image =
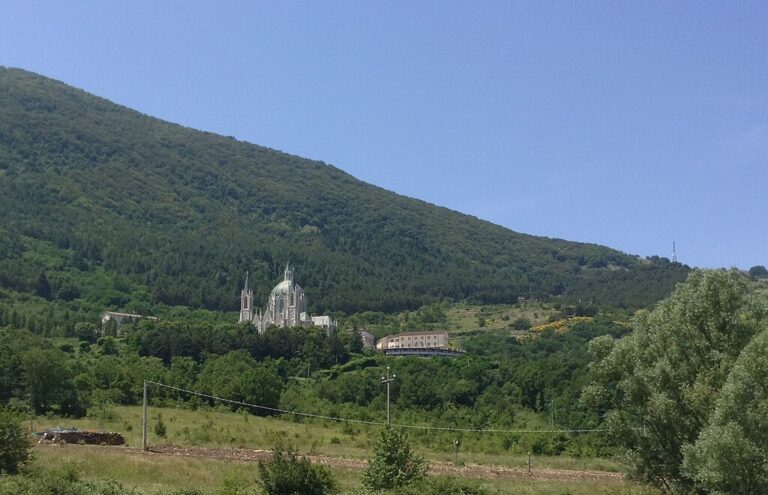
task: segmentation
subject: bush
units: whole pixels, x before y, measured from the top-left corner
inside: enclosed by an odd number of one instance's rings
[[[486,495],[487,491],[473,483],[467,481],[446,477],[428,478],[412,484],[404,488],[397,491],[397,495]]]
[[[163,438],[165,438],[167,433],[167,429],[162,419],[162,415],[159,414],[158,417],[157,421],[154,426],[154,432],[156,436]]]
[[[141,495],[131,489],[125,488],[118,482],[114,480],[91,481],[81,480],[74,464],[65,463],[54,469],[40,473],[21,475],[10,477],[0,476],[0,495]]]
[[[260,479],[260,483],[267,495],[323,495],[331,493],[335,487],[335,483],[328,468],[323,466],[312,465],[306,457],[298,458],[296,449],[289,445],[285,444],[279,438],[273,450],[272,458],[268,461],[259,461],[258,468]]]
[[[30,446],[29,438],[20,424],[18,416],[12,412],[0,407],[0,473],[15,474],[29,461],[31,455],[29,450]]]
[[[383,430],[381,435],[374,445],[374,455],[363,474],[363,484],[369,489],[390,489],[405,486],[424,477],[427,466],[426,462],[412,450],[408,442],[407,435],[402,431],[388,427]]]
[[[528,318],[520,317],[513,321],[511,325],[513,329],[520,330],[527,330],[531,328],[532,324]]]

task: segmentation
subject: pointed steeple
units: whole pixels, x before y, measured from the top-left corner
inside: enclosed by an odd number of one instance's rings
[[[288,262],[285,269],[284,276],[284,280],[287,281],[293,282],[294,275],[293,270],[290,265],[290,262]]]
[[[249,273],[247,270],[244,286],[241,292],[241,308],[239,322],[249,322],[253,321],[253,292],[249,286]]]

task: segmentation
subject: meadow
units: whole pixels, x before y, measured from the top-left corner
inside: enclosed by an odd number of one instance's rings
[[[208,455],[195,455],[195,449],[270,449],[279,436],[298,447],[299,453],[342,460],[329,464],[343,494],[358,493],[361,487],[361,462],[351,462],[345,467],[343,460],[356,461],[369,458],[371,445],[380,430],[377,426],[339,424],[321,420],[289,421],[275,417],[259,417],[244,413],[210,409],[149,408],[148,442],[152,451],[189,451],[184,455],[165,455],[141,452],[142,432],[141,424],[142,408],[133,406],[107,407],[95,415],[80,419],[68,419],[56,417],[38,418],[33,425],[36,431],[57,426],[106,431],[118,431],[125,436],[127,444],[122,447],[38,444],[34,450],[33,474],[42,476],[69,471],[82,479],[119,481],[123,486],[149,494],[167,492],[182,488],[193,488],[217,495],[232,493],[257,484],[256,465],[251,461],[212,458]],[[532,459],[533,475],[530,479],[499,474],[505,468],[523,468],[527,466],[528,457],[478,452],[448,452],[424,447],[416,435],[412,437],[415,449],[434,465],[457,466],[456,476],[462,477],[493,494],[573,494],[604,494],[649,495],[659,493],[650,488],[625,481],[607,480],[574,480],[541,479],[536,470],[587,470],[619,472],[624,468],[617,460],[550,456],[536,456]],[[158,436],[154,430],[161,417],[165,428],[165,437]]]

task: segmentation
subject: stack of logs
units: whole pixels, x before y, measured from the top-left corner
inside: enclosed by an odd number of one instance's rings
[[[112,432],[99,432],[78,430],[76,431],[48,431],[42,434],[40,442],[66,443],[77,444],[112,445],[121,445],[125,443],[125,439],[120,433]]]

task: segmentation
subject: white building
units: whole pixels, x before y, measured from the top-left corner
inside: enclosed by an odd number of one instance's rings
[[[391,349],[449,349],[447,332],[443,331],[418,331],[416,332],[407,332],[382,338],[376,345],[376,348],[383,351]]]
[[[113,321],[115,322],[115,328],[118,335],[120,334],[122,325],[125,323],[134,323],[142,319],[157,321],[159,318],[152,316],[146,316],[138,314],[123,313],[119,312],[106,311],[100,314],[102,329],[102,333],[103,333],[108,324]]]
[[[263,313],[253,308],[253,290],[249,287],[248,273],[241,295],[241,306],[239,322],[247,322],[253,324],[258,329],[259,333],[264,333],[271,325],[282,328],[303,327],[322,327],[328,332],[336,331],[336,323],[328,316],[308,316],[307,311],[307,300],[304,291],[294,280],[294,271],[288,263],[284,273],[284,279],[273,288],[270,295]]]

